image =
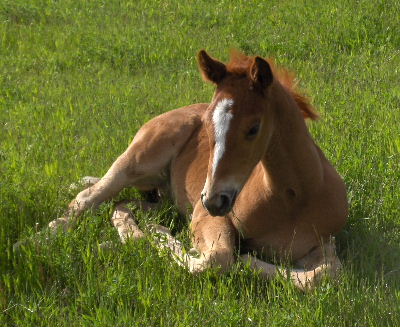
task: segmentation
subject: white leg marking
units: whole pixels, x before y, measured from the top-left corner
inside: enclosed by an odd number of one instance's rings
[[[324,275],[328,275],[334,278],[338,273],[341,267],[340,259],[335,254],[333,258],[329,258],[329,262],[323,263],[311,270],[299,269],[285,269],[272,264],[267,263],[249,254],[239,256],[239,260],[246,264],[249,264],[252,269],[259,271],[264,278],[271,279],[278,275],[288,276],[297,288],[303,291],[307,291],[313,289],[318,283]]]
[[[204,255],[199,258],[194,257],[190,253],[186,253],[181,242],[174,238],[171,234],[168,228],[158,225],[152,225],[152,231],[155,238],[155,244],[156,248],[160,251],[164,250],[168,250],[171,255],[173,260],[179,265],[189,270],[189,272],[196,274],[201,272],[212,266],[212,257]]]
[[[214,110],[212,118],[214,126],[215,138],[215,145],[213,161],[212,172],[213,177],[220,161],[225,151],[226,141],[226,136],[229,129],[230,122],[233,117],[232,113],[227,111],[233,106],[234,102],[232,99],[224,99],[218,102]]]

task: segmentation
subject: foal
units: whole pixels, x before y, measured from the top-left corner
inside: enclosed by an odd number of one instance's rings
[[[316,119],[317,115],[306,99],[295,91],[292,78],[287,71],[278,69],[271,63],[261,58],[235,54],[227,65],[211,57],[204,51],[198,53],[199,66],[204,79],[217,85],[211,104],[196,104],[164,113],[145,124],[137,133],[128,149],[115,161],[103,178],[93,181],[93,185],[78,194],[70,204],[66,215],[51,222],[49,228],[68,227],[72,218],[114,196],[125,187],[132,186],[145,191],[162,188],[168,185],[170,194],[180,211],[187,215],[192,213],[190,226],[193,244],[200,256],[196,257],[186,254],[181,245],[164,226],[154,227],[155,231],[164,235],[157,247],[170,249],[174,260],[194,274],[211,267],[217,267],[226,272],[235,260],[236,247],[240,241],[241,248],[258,255],[243,254],[238,258],[249,264],[268,279],[284,271],[259,259],[288,259],[299,268],[286,272],[295,284],[302,289],[312,286],[324,272],[334,274],[341,266],[335,251],[333,237],[345,224],[348,208],[344,183],[338,174],[312,139],[305,124],[304,118]],[[131,213],[122,205],[118,205],[112,220],[124,242],[129,237],[143,237],[142,233],[135,223]]]

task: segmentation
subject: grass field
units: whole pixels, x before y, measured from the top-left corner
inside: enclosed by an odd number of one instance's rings
[[[0,0],[0,326],[400,326],[400,1],[341,0],[295,1],[256,1],[68,0]],[[348,225],[337,237],[339,253],[345,267],[338,282],[328,280],[309,294],[300,293],[286,280],[265,281],[245,267],[237,264],[228,275],[218,276],[213,272],[194,277],[172,264],[166,255],[160,257],[147,240],[116,246],[112,251],[102,251],[97,244],[107,241],[118,243],[118,238],[109,221],[114,204],[104,204],[97,213],[87,213],[74,231],[49,238],[34,235],[62,213],[75,194],[67,188],[84,175],[101,176],[128,144],[140,126],[152,117],[168,110],[196,102],[208,102],[214,89],[201,81],[195,61],[196,52],[203,48],[226,61],[229,48],[238,48],[249,54],[275,57],[278,62],[296,71],[302,87],[312,98],[322,117],[320,121],[309,125],[313,136],[346,181],[351,208]],[[141,227],[149,221],[161,222],[173,228],[183,240],[187,240],[187,232],[173,207],[166,203],[164,209],[150,215],[138,212]],[[25,239],[29,240],[18,252],[13,252],[13,243]],[[126,190],[120,197],[135,195],[135,190]]]

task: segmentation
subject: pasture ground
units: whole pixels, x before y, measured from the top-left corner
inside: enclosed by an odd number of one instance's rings
[[[236,1],[108,0],[99,1],[1,0],[0,8],[0,326],[400,326],[400,320],[400,74],[399,0]],[[327,280],[309,294],[302,294],[281,277],[268,283],[239,263],[228,275],[219,276],[212,272],[193,277],[171,263],[166,255],[159,256],[148,240],[117,246],[109,251],[99,250],[99,242],[119,241],[109,221],[114,204],[103,204],[98,213],[87,213],[74,231],[49,238],[44,234],[27,243],[15,254],[13,244],[19,240],[29,240],[50,221],[61,214],[75,194],[67,186],[86,175],[101,176],[126,147],[140,126],[152,117],[168,110],[196,102],[208,102],[214,89],[200,79],[195,60],[196,52],[203,47],[214,56],[226,60],[229,48],[239,48],[247,53],[275,57],[278,62],[296,71],[302,85],[323,117],[310,125],[311,133],[346,181],[351,208],[348,225],[337,237],[339,254],[344,264],[343,272],[338,282]],[[137,213],[141,226],[150,221],[170,226],[184,241],[188,239],[187,230],[171,205],[166,203],[163,210],[151,214]],[[120,198],[135,195],[135,190],[126,190]]]

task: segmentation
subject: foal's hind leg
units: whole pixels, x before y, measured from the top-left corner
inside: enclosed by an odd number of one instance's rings
[[[190,107],[173,110],[157,117],[147,123],[141,128],[128,148],[113,164],[106,174],[98,182],[79,193],[71,203],[65,216],[50,222],[49,227],[53,230],[59,227],[67,228],[72,221],[71,218],[78,216],[87,209],[96,208],[104,201],[110,199],[121,191],[125,187],[133,186],[143,190],[148,190],[156,188],[165,183],[168,178],[167,173],[168,167],[172,159],[180,150],[192,134],[196,127],[201,124],[201,115],[203,111],[195,105]]]
[[[314,288],[324,276],[328,275],[334,278],[338,273],[340,271],[341,265],[340,261],[336,254],[334,240],[316,248],[304,257],[295,262],[296,266],[303,267],[298,269],[285,269],[272,264],[267,263],[252,256],[247,254],[240,257],[240,260],[261,273],[264,278],[271,279],[279,275],[287,276],[293,282],[295,286],[304,291]]]
[[[70,225],[74,216],[79,216],[84,211],[90,208],[95,208],[104,201],[110,199],[125,187],[128,186],[127,169],[126,164],[127,160],[125,152],[114,163],[103,178],[102,178],[95,184],[80,192],[70,204],[67,212],[65,216],[54,220],[48,224],[51,230],[55,230],[61,227],[67,229]]]
[[[335,238],[331,237],[328,241],[314,249],[305,256],[295,262],[295,266],[304,268],[305,270],[315,272],[312,274],[307,274],[309,275],[302,278],[297,278],[297,283],[301,284],[301,288],[312,288],[318,284],[323,276],[327,275],[333,278],[336,278],[341,269],[342,265],[341,262],[336,253]]]

